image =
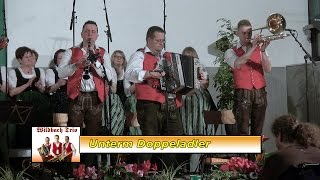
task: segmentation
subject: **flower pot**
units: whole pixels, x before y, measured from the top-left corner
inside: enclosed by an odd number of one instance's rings
[[[231,110],[227,109],[222,109],[221,112],[221,119],[224,125],[225,124],[235,124],[236,122],[235,117],[233,113],[232,108]]]

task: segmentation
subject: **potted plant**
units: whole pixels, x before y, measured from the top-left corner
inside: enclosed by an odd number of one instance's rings
[[[26,171],[28,168],[28,167],[21,171],[16,172],[12,171],[13,170],[9,167],[4,167],[6,168],[0,167],[0,180],[26,180],[33,179],[30,175],[26,173]]]
[[[232,21],[222,18],[216,21],[222,23],[218,32],[218,36],[220,39],[215,42],[215,51],[218,52],[215,59],[214,63],[220,65],[218,71],[214,77],[214,86],[220,94],[217,96],[218,100],[217,107],[221,110],[222,116],[222,122],[225,124],[235,124],[235,119],[232,111],[234,103],[234,94],[232,68],[225,62],[224,58],[224,54],[235,42],[235,36],[233,30],[234,29],[231,24]]]
[[[221,165],[216,165],[216,166],[212,168],[210,173],[206,175],[204,179],[219,180],[253,180],[258,178],[258,174],[260,171],[261,167],[259,167],[257,163],[251,161],[246,158],[240,157],[232,157],[228,162]]]

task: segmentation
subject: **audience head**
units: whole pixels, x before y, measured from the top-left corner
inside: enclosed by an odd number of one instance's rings
[[[38,59],[39,55],[40,54],[36,53],[38,52],[33,49],[31,49],[31,58],[34,65],[35,65]]]
[[[303,146],[307,148],[311,146],[316,147],[320,147],[320,130],[317,126],[310,123],[299,123],[299,122],[295,116],[291,115],[285,115],[278,117],[274,122],[272,126],[272,133],[275,135],[276,139],[276,144],[279,150],[280,149],[284,148],[287,146],[291,144],[295,144]]]
[[[122,66],[124,70],[126,68],[127,64],[126,58],[124,53],[122,52],[124,51],[119,50],[115,50],[111,56],[111,61],[112,67],[118,66]]]
[[[276,145],[278,149],[282,149],[287,144],[293,143],[294,141],[294,133],[295,129],[299,123],[297,118],[295,116],[291,115],[285,115],[278,117],[273,123],[271,128],[272,132],[276,138]]]
[[[296,128],[294,133],[295,135],[295,139],[296,143],[305,147],[306,148],[310,147],[311,146],[320,148],[320,129],[316,125],[309,123],[300,123]]]
[[[182,51],[182,55],[185,55],[190,56],[196,58],[198,58],[198,55],[196,51],[193,47],[187,47]]]
[[[35,66],[33,65],[32,54],[32,50],[30,48],[23,46],[24,47],[20,47],[16,49],[15,54],[17,61],[23,66]]]
[[[54,55],[53,61],[56,66],[58,66],[60,63],[62,59],[63,55],[66,50],[62,49],[60,49],[56,51]]]
[[[153,26],[149,28],[146,35],[146,40],[148,48],[154,53],[161,53],[162,49],[164,48],[165,40],[165,32],[161,27],[155,26]]]
[[[236,35],[238,36],[241,44],[245,46],[249,45],[251,40],[252,34],[252,28],[251,24],[249,20],[243,19],[238,22]]]

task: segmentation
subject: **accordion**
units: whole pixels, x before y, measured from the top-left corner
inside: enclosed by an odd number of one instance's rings
[[[158,62],[158,69],[165,72],[166,74],[164,77],[160,78],[160,84],[161,90],[171,93],[177,93],[183,95],[187,95],[193,93],[195,90],[200,89],[200,72],[201,66],[198,58],[194,58],[190,56],[183,55],[175,53],[170,53],[170,58],[165,59]]]

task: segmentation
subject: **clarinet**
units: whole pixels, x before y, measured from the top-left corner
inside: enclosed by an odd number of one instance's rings
[[[91,59],[90,55],[91,56],[90,52],[91,54],[90,50],[91,52],[90,48],[91,50],[91,41],[89,38],[88,45],[88,50],[89,54],[86,61],[85,65],[84,76],[83,74],[83,79],[87,80],[90,79],[89,73],[90,63],[91,65],[90,57]]]

